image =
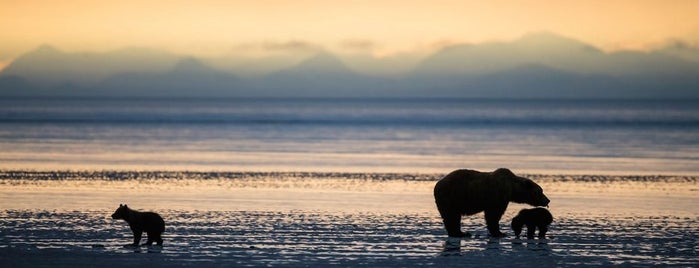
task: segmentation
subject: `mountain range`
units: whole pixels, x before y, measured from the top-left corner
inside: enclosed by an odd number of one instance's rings
[[[394,59],[373,59],[375,65],[382,68],[394,66],[398,72],[388,75],[347,67],[349,59],[322,50],[301,61],[277,69],[269,68],[254,76],[245,75],[234,70],[214,67],[213,60],[178,55],[153,49],[132,48],[103,53],[66,53],[47,45],[42,46],[17,58],[0,73],[0,96],[65,97],[386,97],[503,98],[699,98],[699,49],[679,44],[648,52],[626,51],[608,53],[583,42],[549,33],[534,33],[510,42],[496,42],[477,44],[456,44],[441,49],[417,62],[414,67],[396,66],[402,61]]]

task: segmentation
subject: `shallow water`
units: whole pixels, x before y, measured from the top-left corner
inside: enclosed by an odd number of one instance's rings
[[[68,263],[89,261],[107,256],[129,262],[140,262],[144,257],[138,253],[159,253],[157,257],[146,257],[162,259],[162,265],[196,265],[200,264],[265,266],[270,265],[334,265],[347,266],[364,265],[413,266],[447,264],[472,264],[480,266],[508,266],[513,262],[525,266],[537,266],[551,264],[558,266],[578,265],[603,266],[614,264],[639,265],[688,266],[697,265],[696,253],[699,234],[696,227],[697,218],[665,216],[645,217],[630,217],[609,214],[603,217],[557,218],[545,243],[537,239],[519,241],[513,238],[488,239],[479,220],[465,220],[465,227],[479,229],[475,232],[479,237],[460,241],[460,249],[445,251],[446,239],[435,215],[413,214],[358,213],[338,213],[303,211],[274,212],[270,211],[161,211],[167,220],[166,241],[163,247],[138,248],[124,247],[132,238],[125,223],[107,219],[108,211],[68,211],[64,212],[9,210],[0,214],[0,220],[2,263],[15,265],[49,264],[57,260]],[[31,260],[16,257],[32,256]]]
[[[90,172],[86,173],[66,172],[0,172],[0,262],[3,267],[73,266],[108,266],[143,265],[159,267],[182,266],[354,266],[361,265],[391,267],[421,266],[528,267],[555,266],[667,266],[696,267],[699,236],[699,197],[696,177],[631,176],[621,177],[595,176],[530,176],[543,187],[552,202],[550,209],[555,218],[546,240],[518,240],[511,236],[500,239],[488,239],[482,214],[463,219],[464,229],[475,234],[475,238],[454,241],[447,239],[431,196],[431,190],[438,175],[411,174],[325,173],[264,173]],[[167,220],[164,247],[134,248],[122,246],[131,242],[132,236],[125,222],[113,220],[108,217],[120,203],[128,203],[131,208],[158,211]],[[501,222],[501,229],[507,229],[511,219],[523,205],[511,204]]]
[[[366,172],[440,172],[466,167],[482,170],[491,170],[504,166],[520,172],[562,174],[595,172],[605,174],[699,174],[699,101],[695,100],[495,100],[463,99],[60,99],[0,99],[0,161],[5,169],[60,170],[126,170],[343,171]]]

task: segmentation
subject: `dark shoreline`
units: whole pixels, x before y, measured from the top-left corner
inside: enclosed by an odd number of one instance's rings
[[[112,171],[108,170],[96,171],[68,171],[64,170],[50,171],[15,170],[0,170],[0,180],[33,180],[37,181],[84,180],[93,180],[116,181],[169,179],[180,180],[186,179],[205,180],[224,179],[228,180],[261,178],[298,179],[346,179],[376,181],[390,181],[394,180],[413,181],[437,181],[445,174],[397,173],[370,173],[348,172],[217,172],[181,171]],[[695,183],[699,182],[699,176],[667,175],[570,175],[566,174],[554,175],[532,174],[520,174],[520,175],[537,181],[560,182],[674,182]]]

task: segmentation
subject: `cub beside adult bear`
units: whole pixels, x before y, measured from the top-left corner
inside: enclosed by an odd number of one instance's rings
[[[548,230],[548,226],[552,223],[553,219],[552,215],[547,209],[538,207],[540,208],[522,209],[512,220],[511,227],[514,232],[516,237],[520,236],[523,226],[527,226],[527,239],[533,239],[535,234],[536,229],[538,229],[539,233],[538,237],[542,239],[545,238],[546,233]]]
[[[134,240],[133,245],[138,246],[144,231],[147,233],[147,242],[143,245],[151,245],[155,241],[159,246],[163,244],[163,241],[161,236],[164,231],[165,226],[164,221],[161,216],[153,212],[141,212],[132,210],[125,205],[120,204],[119,208],[112,214],[112,219],[122,219],[127,222],[134,235]]]
[[[483,211],[490,236],[495,237],[506,236],[499,229],[499,222],[507,207],[509,202],[524,203],[534,206],[547,206],[550,201],[544,194],[541,187],[529,179],[517,176],[508,169],[501,168],[491,172],[481,172],[473,170],[463,169],[453,171],[438,181],[435,186],[434,191],[435,201],[447,232],[450,237],[467,237],[471,234],[461,232],[461,215],[472,215]]]

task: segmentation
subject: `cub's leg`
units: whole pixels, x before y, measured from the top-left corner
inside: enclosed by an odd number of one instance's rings
[[[138,246],[140,241],[142,237],[142,231],[133,231],[134,236],[134,240],[133,244],[134,246]]]
[[[541,239],[544,239],[547,231],[548,229],[549,228],[545,225],[542,225],[538,227],[539,229],[539,233],[538,237]]]
[[[527,225],[527,238],[529,239],[533,239],[536,231],[536,226],[531,225]]]

